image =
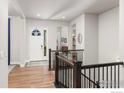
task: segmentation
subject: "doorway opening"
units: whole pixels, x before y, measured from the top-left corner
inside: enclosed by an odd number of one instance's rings
[[[48,55],[47,57],[48,53],[48,50],[47,52],[48,48],[47,36],[47,32],[48,30],[41,27],[35,27],[31,29],[30,32],[30,42],[29,46],[30,44],[29,52],[30,58],[30,62],[27,63],[26,66],[35,66],[48,65]]]

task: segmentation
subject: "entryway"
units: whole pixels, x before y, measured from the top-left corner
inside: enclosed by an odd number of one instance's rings
[[[35,27],[34,27],[30,29],[30,42],[29,47],[30,45],[29,50],[30,60],[31,64],[33,62],[34,63],[35,62],[39,63],[37,62],[45,62],[46,61],[47,63],[47,29],[45,29],[41,27],[37,27],[39,26]]]

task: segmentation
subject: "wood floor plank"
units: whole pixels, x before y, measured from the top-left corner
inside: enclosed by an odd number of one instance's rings
[[[55,78],[54,75],[54,71],[48,71],[48,67],[46,66],[40,66],[38,67],[25,67],[21,68],[19,67],[13,70],[9,75],[9,88],[54,88],[54,82]]]

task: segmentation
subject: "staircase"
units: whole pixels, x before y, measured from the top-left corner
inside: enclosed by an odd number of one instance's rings
[[[82,79],[82,83],[83,82],[81,86],[84,88],[96,88],[97,85],[97,88],[120,88],[120,67],[123,66],[123,62],[113,62],[111,63],[97,64],[89,65],[85,65],[81,67],[82,71],[81,75]]]
[[[67,59],[69,58],[65,56],[65,52],[64,54],[59,51],[56,51],[55,54],[55,84],[57,88],[120,88],[120,79],[121,75],[120,73],[120,69],[124,64],[123,62],[115,62],[99,64],[85,65],[82,66],[82,62],[77,60],[73,60]],[[67,52],[66,54],[68,54]]]

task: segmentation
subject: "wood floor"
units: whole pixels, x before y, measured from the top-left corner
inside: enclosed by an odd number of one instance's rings
[[[55,80],[54,76],[54,72],[52,71],[48,71],[48,67],[46,66],[42,66],[38,67],[27,67],[21,68],[19,67],[13,70],[9,75],[9,88],[54,88],[54,80]]]

